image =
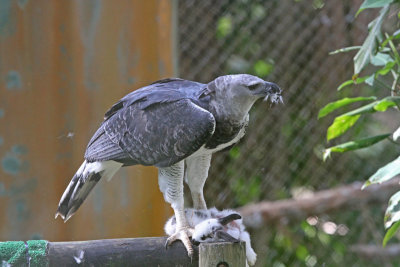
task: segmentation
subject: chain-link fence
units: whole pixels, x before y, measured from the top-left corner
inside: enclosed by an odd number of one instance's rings
[[[203,82],[208,82],[217,76],[232,73],[251,73],[279,84],[284,91],[285,105],[270,107],[264,102],[257,103],[250,115],[250,124],[246,136],[237,147],[228,152],[222,152],[214,156],[205,192],[208,205],[220,208],[236,207],[263,200],[271,201],[293,197],[298,192],[312,192],[350,183],[356,180],[364,180],[380,166],[394,158],[395,154],[389,144],[377,145],[371,150],[333,156],[327,163],[322,161],[322,148],[326,145],[325,134],[332,118],[317,120],[318,110],[327,103],[352,93],[346,89],[339,95],[336,89],[340,83],[350,78],[352,73],[352,53],[329,56],[329,52],[343,47],[360,44],[365,38],[368,23],[374,16],[376,11],[363,12],[357,19],[353,17],[362,1],[339,0],[335,1],[269,0],[262,1],[236,0],[204,1],[184,0],[179,2],[178,12],[179,64],[180,77]],[[269,226],[259,230],[252,230],[253,245],[259,256],[257,266],[361,266],[378,264],[392,267],[396,262],[377,257],[372,261],[356,257],[349,249],[356,244],[367,244],[380,245],[384,234],[382,219],[385,204],[372,206],[367,206],[357,211],[342,211],[313,218],[285,226]],[[357,125],[352,132],[352,136],[366,136]],[[388,126],[371,117],[377,127],[372,132]],[[335,231],[326,230],[330,224]]]

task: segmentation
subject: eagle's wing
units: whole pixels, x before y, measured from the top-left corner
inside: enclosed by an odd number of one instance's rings
[[[168,167],[180,161],[198,150],[210,137],[213,133],[215,128],[215,120],[212,114],[206,110],[208,106],[207,88],[204,84],[178,79],[166,79],[137,90],[124,97],[114,105],[105,113],[105,119],[90,141],[85,154],[85,161],[71,180],[60,201],[56,215],[61,215],[64,220],[68,220],[80,206],[98,181],[103,177],[110,179],[122,165],[132,165],[136,164],[153,165],[160,167]]]
[[[215,129],[215,119],[211,113],[194,103],[189,99],[184,98],[174,101],[148,104],[138,102],[128,106],[123,106],[112,114],[101,126],[92,139],[88,146],[85,157],[90,162],[95,161],[114,160],[122,163],[128,165],[140,164],[145,165],[154,165],[158,167],[165,167],[170,166],[178,162],[187,157],[199,149],[212,135]]]

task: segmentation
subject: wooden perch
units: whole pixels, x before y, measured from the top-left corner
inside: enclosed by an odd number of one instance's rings
[[[81,266],[170,266],[198,266],[198,252],[196,251],[192,262],[188,256],[186,250],[181,242],[174,242],[166,251],[165,246],[166,237],[156,237],[152,238],[137,238],[115,239],[96,240],[71,242],[49,242],[48,247],[48,254],[49,266],[74,266],[78,264]]]
[[[267,201],[247,205],[242,207],[238,210],[244,218],[244,222],[248,227],[259,228],[266,224],[275,223],[282,223],[287,224],[293,221],[305,219],[310,216],[333,212],[340,210],[351,210],[360,208],[360,207],[374,203],[386,203],[392,194],[400,190],[399,179],[397,178],[379,185],[378,184],[369,186],[363,190],[360,189],[364,182],[355,182],[349,185],[337,187],[337,188],[315,192],[312,196],[299,199],[290,199],[271,202]]]
[[[151,238],[137,238],[115,239],[96,240],[69,242],[49,242],[45,240],[16,241],[0,242],[0,263],[4,266],[47,266],[51,267],[66,266],[164,266],[168,267],[183,266],[218,266],[241,267],[245,266],[246,260],[244,243],[201,243],[199,247],[194,246],[195,253],[193,259],[189,258],[186,250],[182,243],[178,241],[173,243],[166,251],[165,247],[166,237],[153,237]]]

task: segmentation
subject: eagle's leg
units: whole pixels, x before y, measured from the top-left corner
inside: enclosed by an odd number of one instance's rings
[[[184,167],[184,163],[185,162],[181,161],[169,167],[159,168],[159,177],[158,175],[160,189],[164,196],[165,201],[171,204],[175,214],[176,222],[176,232],[167,239],[166,246],[167,247],[175,241],[177,240],[181,240],[186,248],[188,253],[189,257],[193,257],[193,249],[189,237],[191,237],[195,229],[189,227],[185,214],[184,209],[183,186]]]
[[[202,209],[206,210],[207,208],[203,193],[203,188],[206,180],[208,176],[208,171],[210,166],[211,158],[211,154],[206,154],[186,159],[186,163],[185,180],[188,185],[190,189],[193,202],[193,207],[196,209]]]

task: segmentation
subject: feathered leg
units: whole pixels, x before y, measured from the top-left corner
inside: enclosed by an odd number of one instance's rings
[[[181,240],[185,246],[187,250],[189,257],[193,257],[193,249],[189,237],[191,237],[193,233],[194,229],[189,227],[184,211],[183,185],[184,167],[184,163],[185,162],[181,161],[169,167],[159,168],[159,177],[158,175],[160,189],[164,196],[165,201],[171,204],[175,214],[176,222],[176,232],[167,239],[166,246],[167,247],[175,241],[177,240]]]
[[[193,207],[196,209],[208,209],[204,197],[203,192],[203,188],[206,180],[208,176],[208,171],[210,166],[211,158],[211,154],[207,155],[202,155],[195,157],[186,159],[186,163],[185,180],[188,185],[190,189],[193,202]]]

